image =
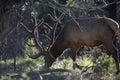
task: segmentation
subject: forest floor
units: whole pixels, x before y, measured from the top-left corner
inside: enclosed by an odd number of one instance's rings
[[[115,75],[115,66],[114,66],[110,64],[111,65],[109,69],[109,66],[107,71],[106,69],[105,62],[104,65],[102,65],[104,63],[101,63],[101,65],[97,65],[93,66],[93,63],[90,64],[91,61],[88,59],[86,59],[82,61],[80,61],[82,65],[80,69],[73,70],[72,67],[72,60],[70,58],[56,61],[51,68],[51,69],[48,70],[44,69],[44,62],[42,58],[41,58],[37,60],[25,59],[18,59],[17,62],[16,66],[16,70],[14,72],[14,67],[13,60],[8,60],[6,64],[4,61],[1,61],[0,66],[0,80],[120,80],[120,73],[119,75]]]

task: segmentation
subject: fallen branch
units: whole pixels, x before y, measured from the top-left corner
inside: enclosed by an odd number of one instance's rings
[[[68,72],[72,74],[75,74],[76,72],[76,71],[68,69],[47,69],[45,70],[39,71],[40,74],[50,73],[57,72]]]

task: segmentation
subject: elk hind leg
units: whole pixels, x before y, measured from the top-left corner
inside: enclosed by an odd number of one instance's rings
[[[73,47],[72,52],[70,56],[73,61],[73,67],[74,71],[76,68],[81,69],[80,64],[79,66],[76,62],[77,50],[79,50],[74,48]]]
[[[107,44],[106,47],[108,51],[107,55],[108,53],[108,55],[112,55],[113,59],[115,60],[116,70],[117,70],[116,73],[117,75],[120,71],[119,66],[119,61],[117,51],[112,44]]]

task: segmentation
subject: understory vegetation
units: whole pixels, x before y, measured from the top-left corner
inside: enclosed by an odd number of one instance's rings
[[[37,54],[41,51],[43,51],[40,49],[46,50],[50,48],[57,38],[59,34],[64,27],[65,23],[72,19],[79,25],[76,21],[75,19],[77,18],[81,18],[102,17],[108,17],[112,19],[117,21],[120,25],[120,6],[117,4],[120,4],[120,0],[0,0],[0,80],[120,80],[120,72],[117,76],[116,73],[115,75],[116,69],[115,63],[112,57],[107,55],[105,50],[101,48],[101,50],[97,51],[92,48],[85,52],[85,50],[79,51],[80,55],[77,58],[76,62],[79,66],[74,71],[73,67],[73,63],[74,63],[70,57],[71,51],[67,50],[63,51],[63,54],[59,57],[57,59],[50,68],[51,69],[45,69],[45,63],[43,55],[36,59],[32,59],[27,56],[29,55],[33,55]],[[118,43],[118,48],[119,50],[120,46]],[[60,42],[58,46],[62,44]],[[98,47],[94,49],[97,49],[101,47]]]
[[[71,52],[68,50],[67,50],[55,61],[50,69],[51,70],[46,70],[44,64],[45,66],[44,57],[42,56],[37,59],[30,59],[27,55],[23,58],[21,58],[17,57],[16,68],[15,72],[14,70],[14,66],[13,61],[15,60],[9,59],[6,61],[1,61],[1,71],[2,75],[0,80],[120,80],[120,75],[116,75],[115,72],[116,70],[115,63],[112,57],[107,55],[106,53],[99,51],[94,53],[90,53],[84,54],[86,53],[79,53],[83,55],[77,56],[77,58],[76,63],[80,66],[79,69],[77,67],[74,71],[73,68],[73,62],[71,58],[69,56]],[[25,48],[25,54],[27,54],[31,55],[39,52],[38,51],[36,48],[29,47],[31,46],[26,45]],[[34,41],[31,39],[27,41],[29,44],[34,45]]]
[[[1,71],[3,75],[2,75],[0,80],[120,80],[120,75],[115,75],[115,68],[114,59],[113,61],[112,57],[107,56],[106,53],[98,52],[100,53],[90,54],[86,54],[78,57],[76,62],[80,65],[80,69],[76,69],[74,71],[72,67],[73,65],[73,61],[69,57],[68,55],[66,59],[65,55],[69,53],[65,52],[63,55],[58,58],[59,59],[55,61],[50,70],[46,70],[44,66],[44,58],[42,57],[39,58],[34,60],[27,57],[27,56],[24,58],[18,58],[17,61],[17,67],[15,71],[13,71],[13,60],[7,60],[7,61],[6,65],[4,61],[1,61]]]

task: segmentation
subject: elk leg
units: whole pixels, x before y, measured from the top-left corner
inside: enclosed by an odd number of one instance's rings
[[[77,55],[78,57],[82,55],[82,54],[79,53],[84,49],[84,46],[82,47],[78,50]]]
[[[74,71],[76,67],[77,62],[76,64],[76,54],[77,54],[75,50],[72,50],[72,52],[70,56],[73,61],[73,67]]]
[[[116,74],[118,74],[120,72],[119,67],[119,62],[117,54],[118,53],[112,55],[113,59],[114,58],[116,65],[116,70],[117,68]]]
[[[119,67],[119,62],[118,58],[117,51],[113,46],[112,44],[107,44],[106,47],[109,53],[106,54],[111,55],[112,55],[113,59],[115,60],[116,68],[117,69],[116,74],[118,74],[120,72]]]
[[[77,51],[78,49],[74,47],[73,49],[72,47],[72,52],[70,56],[73,61],[73,68],[75,71],[75,68],[81,69],[81,68],[76,62]]]

